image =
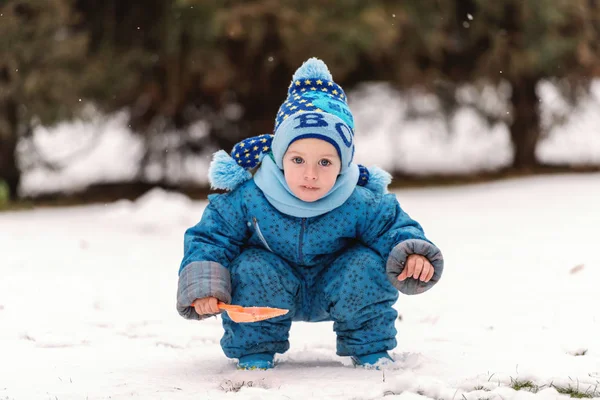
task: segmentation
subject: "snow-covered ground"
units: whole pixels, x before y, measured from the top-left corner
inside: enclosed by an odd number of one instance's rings
[[[378,371],[352,368],[349,359],[335,356],[335,339],[331,323],[293,324],[290,351],[278,357],[279,365],[271,371],[236,371],[234,361],[225,358],[218,344],[222,333],[219,318],[198,322],[185,321],[175,311],[175,295],[183,232],[200,218],[205,202],[192,202],[180,195],[154,190],[133,204],[123,201],[105,205],[0,213],[0,399],[310,399],[538,399],[564,399],[552,385],[600,396],[600,255],[598,248],[600,175],[568,176],[531,178],[460,187],[397,191],[402,206],[425,227],[427,233],[443,250],[446,260],[445,277],[432,291],[414,297],[401,296],[396,306],[403,319],[397,321],[399,346],[392,352],[397,361],[390,370]],[[528,382],[540,387],[537,394],[511,389],[512,384]]]

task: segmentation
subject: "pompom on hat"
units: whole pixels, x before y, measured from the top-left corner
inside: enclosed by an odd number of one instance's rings
[[[251,171],[258,167],[266,155],[272,156],[279,169],[283,169],[283,157],[290,144],[297,140],[308,138],[318,138],[328,142],[334,146],[342,163],[341,174],[352,164],[355,150],[354,143],[354,122],[352,114],[348,108],[346,95],[342,88],[334,82],[332,76],[324,62],[316,58],[310,58],[295,72],[287,93],[287,97],[280,107],[275,120],[274,135],[266,134],[246,139],[236,144],[230,155],[222,149],[214,154],[209,169],[209,179],[212,189],[233,190],[248,180],[252,179]],[[391,180],[391,175],[377,167],[367,168],[358,164],[360,173],[356,185],[364,186],[376,192],[385,193]]]

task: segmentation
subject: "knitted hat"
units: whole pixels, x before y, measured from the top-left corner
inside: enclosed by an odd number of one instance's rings
[[[213,188],[232,190],[253,177],[251,171],[259,165],[265,155],[270,154],[279,168],[283,170],[283,157],[290,144],[297,140],[308,138],[317,138],[329,142],[336,150],[341,161],[341,174],[351,165],[354,154],[354,123],[352,114],[348,107],[345,94],[342,88],[334,82],[325,62],[315,58],[310,58],[295,73],[288,89],[287,97],[280,107],[275,120],[274,135],[267,134],[249,138],[235,145],[230,155],[222,150],[215,153],[209,169],[209,180]],[[392,178],[388,173],[376,167],[367,168],[359,164],[360,175],[357,184],[384,193]]]
[[[346,96],[342,88],[335,83],[325,63],[319,59],[311,58],[304,63],[295,73],[289,89],[287,98],[282,104],[277,114],[272,147],[274,159],[280,169],[283,169],[283,157],[290,144],[297,140],[308,138],[316,138],[324,140],[332,144],[341,160],[341,174],[351,165],[354,154],[354,121],[346,101]]]

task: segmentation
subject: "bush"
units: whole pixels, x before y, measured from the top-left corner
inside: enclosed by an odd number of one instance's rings
[[[10,198],[10,193],[8,185],[2,180],[0,180],[0,208],[4,208],[3,207],[8,205]]]

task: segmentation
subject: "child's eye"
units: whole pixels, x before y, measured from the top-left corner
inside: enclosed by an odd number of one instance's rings
[[[328,166],[332,164],[329,160],[325,159],[323,159],[319,161],[319,164],[322,166]]]
[[[291,161],[296,164],[301,164],[303,161],[304,160],[300,157],[293,157]]]

